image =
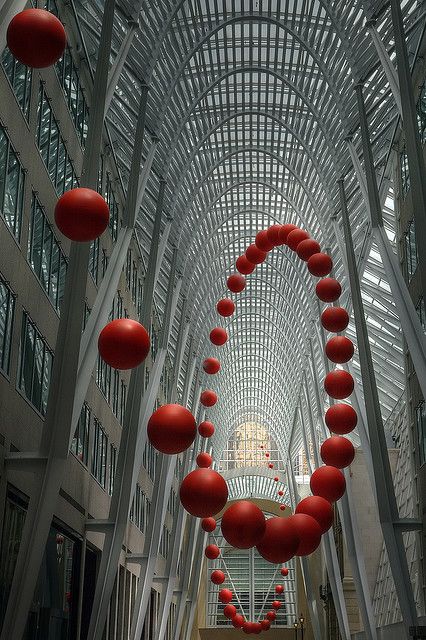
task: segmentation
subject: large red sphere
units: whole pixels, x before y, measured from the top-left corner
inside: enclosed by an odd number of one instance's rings
[[[286,243],[292,251],[296,251],[297,247],[304,240],[309,239],[309,235],[304,229],[297,228],[289,232],[286,241]]]
[[[252,632],[255,634],[260,634],[262,630],[262,628],[261,623],[257,622],[253,622],[252,625]]]
[[[353,462],[355,455],[355,450],[353,444],[347,438],[337,435],[331,437],[324,441],[321,447],[321,457],[324,463],[327,465],[336,467],[340,469],[349,466]]]
[[[245,277],[239,274],[233,274],[227,278],[227,285],[230,290],[235,293],[238,293],[244,290],[246,283]]]
[[[209,357],[210,358],[206,358],[203,362],[203,368],[206,373],[212,375],[218,373],[221,367],[219,360],[217,358]]]
[[[296,508],[296,514],[302,513],[313,517],[318,523],[323,534],[332,526],[334,516],[332,507],[329,501],[319,496],[308,496],[299,502]]]
[[[224,608],[224,616],[229,619],[232,619],[236,614],[237,610],[235,606],[230,604],[227,604]]]
[[[210,407],[215,405],[217,401],[217,395],[213,390],[207,389],[202,392],[200,396],[200,401],[203,406]]]
[[[218,558],[220,554],[220,551],[217,545],[211,544],[205,548],[205,556],[209,559],[214,560]]]
[[[344,308],[340,307],[328,307],[321,313],[321,322],[324,328],[328,331],[337,333],[345,330],[348,325],[349,321],[349,316],[347,312]]]
[[[316,287],[316,294],[321,301],[326,302],[334,302],[340,297],[342,290],[340,283],[336,279],[332,278],[323,278],[317,282]]]
[[[309,258],[307,263],[308,269],[313,276],[322,277],[328,275],[331,271],[333,267],[333,263],[331,258],[327,254],[321,253],[316,253]]]
[[[281,244],[280,235],[280,233],[282,225],[276,224],[275,224],[271,226],[266,230],[267,238],[271,244],[272,243],[275,247]]]
[[[249,621],[245,621],[243,624],[242,628],[244,633],[249,634],[254,633],[253,627],[253,623]]]
[[[222,534],[229,544],[234,547],[242,549],[247,549],[252,547],[259,543],[265,533],[266,523],[263,512],[252,502],[245,500],[241,500],[230,506],[223,515],[221,523]]]
[[[150,347],[150,338],[145,328],[138,322],[134,320],[126,318],[120,318],[110,322],[104,327],[99,336],[98,341],[98,348],[100,356],[107,364],[116,369],[123,370],[131,369],[140,365],[148,355]]]
[[[215,519],[212,517],[206,517],[208,518],[203,518],[201,521],[201,528],[206,532],[213,532],[216,528],[217,524]]]
[[[7,44],[14,57],[27,66],[35,68],[43,68],[51,66],[60,59],[65,49],[67,40],[64,28],[62,24],[55,15],[45,10],[30,8],[22,11],[14,16],[8,26],[7,33]]]
[[[318,242],[312,239],[308,238],[308,239],[303,240],[297,245],[296,252],[299,257],[300,258],[305,261],[308,261],[311,256],[315,254],[320,252],[320,246]]]
[[[284,590],[284,589],[283,585],[279,584],[275,586],[275,593],[280,594],[282,594]]]
[[[185,451],[193,442],[195,438],[197,430],[196,420],[189,410],[182,406],[177,404],[169,404],[160,407],[152,414],[148,422],[147,429],[148,438],[154,448],[163,453],[168,454],[176,454]]]
[[[288,568],[284,567],[280,570],[281,575],[285,577],[288,576],[289,571]]]
[[[268,239],[266,230],[263,230],[258,232],[255,239],[255,243],[258,248],[262,251],[264,252],[268,252],[274,248],[274,244]]]
[[[211,330],[210,335],[210,341],[217,346],[221,346],[225,344],[228,339],[228,335],[226,330],[221,327],[216,327]]]
[[[221,584],[225,581],[225,574],[220,570],[214,570],[211,574],[210,578],[213,583],[218,585]]]
[[[282,225],[280,230],[279,235],[280,244],[286,244],[287,242],[287,238],[290,232],[297,228],[297,226],[289,223],[287,224]]]
[[[218,598],[223,604],[228,604],[233,598],[233,594],[231,590],[225,588],[220,590]],[[233,615],[235,615],[236,612],[236,608],[235,611]],[[234,617],[232,616],[231,616],[229,617]]]
[[[236,614],[232,619],[232,624],[234,628],[240,628],[243,626],[244,622],[244,617],[240,614]]]
[[[354,386],[354,380],[351,374],[344,370],[337,369],[329,372],[326,376],[324,382],[324,388],[329,396],[335,399],[343,399],[348,397],[353,392]]]
[[[245,254],[241,255],[236,261],[236,268],[239,273],[244,275],[248,275],[254,271],[256,265],[248,260]]]
[[[269,630],[271,625],[269,620],[267,619],[263,619],[265,620],[262,620],[260,624],[261,624],[261,628],[266,631]]]
[[[258,553],[268,561],[272,563],[282,563],[287,561],[294,556],[300,541],[298,536],[294,528],[288,518],[276,517],[272,517],[266,521],[266,527],[264,536],[257,546]]]
[[[280,609],[282,603],[280,601],[276,600],[275,599],[272,603],[272,607],[276,610]]]
[[[205,438],[210,438],[214,433],[215,429],[213,424],[209,421],[202,421],[198,427],[198,431],[201,436]]]
[[[274,621],[276,618],[276,612],[274,610],[270,610],[266,615],[266,618],[271,621]]]
[[[203,518],[213,516],[222,510],[226,503],[228,498],[228,487],[223,477],[215,471],[211,469],[199,468],[189,473],[182,482],[180,488],[180,499],[183,506],[190,514],[196,517]]]
[[[302,556],[306,556],[311,554],[320,544],[322,533],[321,527],[315,519],[309,515],[302,513],[297,513],[289,517],[300,539],[300,542],[295,555]]]
[[[212,465],[213,459],[211,455],[206,452],[202,452],[197,456],[196,460],[197,466],[201,468],[208,468]]]
[[[249,262],[253,264],[260,264],[265,260],[267,256],[266,252],[259,249],[255,244],[250,244],[246,250],[245,254]]]
[[[313,494],[318,495],[322,497],[330,502],[334,502],[340,499],[343,495],[346,488],[346,482],[343,473],[335,467],[331,466],[322,466],[314,471],[310,480],[310,487]]]
[[[348,362],[354,356],[354,344],[350,339],[344,336],[334,336],[328,340],[325,346],[325,352],[329,360],[335,363],[340,364]]]
[[[354,430],[357,424],[357,414],[351,405],[340,403],[336,403],[328,409],[325,415],[325,421],[329,429],[334,433],[341,435],[347,434]]]
[[[216,306],[216,308],[219,314],[223,317],[228,317],[232,315],[234,313],[235,309],[235,305],[233,301],[231,299],[227,298],[222,298],[224,299],[219,300]]]
[[[56,224],[62,234],[73,241],[84,242],[92,241],[101,235],[108,226],[109,220],[109,208],[104,198],[94,190],[86,188],[75,188],[64,193],[58,200],[55,207],[54,215]]]

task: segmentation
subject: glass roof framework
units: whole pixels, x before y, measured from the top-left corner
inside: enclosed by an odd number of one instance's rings
[[[113,49],[116,55],[129,32],[128,20],[139,21],[107,118],[123,192],[127,185],[141,82],[150,83],[144,157],[154,135],[159,141],[137,232],[146,259],[151,237],[159,177],[166,178],[165,214],[172,227],[155,295],[158,315],[162,317],[173,245],[178,247],[178,270],[182,277],[182,294],[186,296],[194,351],[200,361],[217,350],[207,341],[210,328],[220,322],[230,331],[230,341],[218,352],[223,368],[215,380],[206,376],[200,379],[219,393],[219,403],[209,414],[217,425],[213,454],[218,458],[235,426],[255,416],[267,424],[285,460],[303,376],[307,371],[309,395],[315,403],[309,364],[311,337],[320,381],[324,375],[324,361],[318,333],[319,311],[315,300],[313,278],[289,249],[275,249],[251,277],[243,294],[237,296],[237,313],[223,323],[214,310],[217,299],[227,294],[226,281],[237,258],[260,230],[275,222],[292,222],[304,227],[333,255],[336,275],[348,289],[334,215],[339,209],[336,179],[345,174],[354,242],[363,275],[362,286],[384,418],[390,413],[403,388],[401,334],[387,280],[372,240],[366,204],[362,201],[345,140],[350,135],[360,155],[357,105],[352,85],[365,78],[365,96],[377,172],[383,196],[385,222],[389,237],[394,240],[391,172],[387,161],[397,122],[396,107],[364,22],[383,3],[305,0],[245,0],[129,2],[118,0]],[[96,57],[102,4],[78,0],[75,4],[91,65]],[[408,0],[403,7],[406,25],[414,50],[424,18],[416,1]],[[381,12],[377,24],[383,42],[393,56],[392,31],[388,12]],[[174,324],[169,352],[173,360],[181,313]],[[292,448],[301,444],[298,421]],[[359,367],[355,357],[354,368],[359,380]],[[347,334],[356,336],[352,323]]]

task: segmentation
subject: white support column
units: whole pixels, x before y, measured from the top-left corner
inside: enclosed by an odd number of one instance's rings
[[[397,72],[375,26],[376,22],[375,20],[368,20],[366,23],[366,27],[370,35],[378,56],[381,63],[387,79],[400,116],[402,116],[401,95]]]

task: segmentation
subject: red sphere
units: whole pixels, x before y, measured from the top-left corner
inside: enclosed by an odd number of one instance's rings
[[[217,545],[211,544],[206,547],[205,552],[205,556],[209,559],[214,560],[218,558],[220,554],[220,551]]]
[[[332,526],[334,517],[333,510],[329,501],[319,496],[308,496],[299,502],[294,513],[299,514],[299,513],[308,515],[314,518],[318,523],[321,529],[322,533],[324,533]]]
[[[110,322],[104,327],[99,336],[98,341],[98,348],[100,356],[107,364],[116,369],[123,370],[131,369],[140,365],[148,355],[150,347],[150,338],[145,328],[138,322],[134,320],[126,318],[120,318]]]
[[[210,335],[210,341],[217,346],[221,346],[225,344],[228,339],[228,335],[226,330],[220,327],[216,327],[211,330]]]
[[[67,41],[64,27],[55,15],[43,9],[26,9],[15,15],[7,27],[7,44],[14,57],[25,65],[35,68],[43,68],[51,66],[61,58],[65,49]]]
[[[351,405],[341,403],[336,403],[328,409],[325,415],[325,421],[329,429],[334,433],[341,435],[347,434],[354,430],[357,424],[357,414]]]
[[[272,607],[276,610],[280,609],[282,603],[280,601],[276,600],[275,599],[272,603]]]
[[[333,436],[324,441],[321,447],[321,457],[324,463],[327,465],[336,467],[340,469],[349,466],[353,462],[355,455],[355,450],[353,445],[347,438],[337,435],[338,436]]]
[[[312,239],[305,239],[297,245],[296,252],[299,257],[300,258],[305,261],[308,261],[311,256],[315,254],[320,252],[320,246],[318,242]]]
[[[323,278],[317,282],[316,287],[316,294],[321,301],[326,302],[334,302],[340,297],[342,290],[340,283],[336,279],[332,278]]]
[[[214,570],[211,574],[210,578],[213,583],[218,585],[221,584],[225,581],[225,574],[220,570]]]
[[[264,252],[268,252],[274,248],[274,244],[268,239],[266,230],[261,230],[263,231],[258,232],[255,239],[255,244],[260,250]]]
[[[248,621],[245,621],[243,624],[242,628],[244,633],[249,634],[253,633],[253,623]]]
[[[265,452],[265,457],[269,458],[270,457],[270,453],[268,451],[266,454]]]
[[[236,268],[238,272],[244,275],[246,275],[250,274],[254,271],[255,267],[255,264],[251,262],[247,259],[246,255],[243,254],[243,255],[239,257],[236,261]]]
[[[227,604],[224,608],[224,614],[226,618],[231,619],[236,615],[237,610],[235,606],[230,604]]]
[[[283,511],[285,510],[285,505],[280,505],[280,510]]]
[[[280,235],[280,233],[282,225],[276,224],[275,224],[271,226],[266,230],[267,238],[271,244],[272,243],[275,247],[281,244]]]
[[[198,467],[203,468],[209,468],[212,464],[213,460],[211,455],[206,452],[202,452],[197,456],[196,461],[196,463]]]
[[[330,502],[334,502],[340,499],[344,494],[346,487],[345,477],[341,471],[335,467],[331,466],[322,466],[314,471],[310,480],[310,487],[313,494],[322,497]]]
[[[286,240],[286,244],[295,252],[300,243],[305,240],[309,238],[309,234],[305,230],[297,228],[289,232]]]
[[[281,490],[279,490],[278,493],[279,496],[283,496],[284,492]]]
[[[294,528],[288,518],[272,517],[266,521],[266,528],[265,533],[261,541],[257,546],[258,553],[268,561],[272,563],[282,563],[287,561],[294,556],[298,547],[300,540]]]
[[[201,520],[201,528],[206,532],[213,532],[216,528],[216,520],[212,517],[206,517]]]
[[[326,376],[324,382],[324,388],[329,396],[336,399],[344,399],[352,394],[354,387],[354,380],[351,374],[344,370],[337,369],[329,372]]]
[[[276,618],[276,612],[273,610],[271,610],[266,614],[266,618],[271,621],[274,621]]]
[[[210,407],[215,405],[217,401],[217,395],[213,390],[207,389],[202,392],[200,396],[200,401],[203,406]]]
[[[104,198],[94,190],[86,188],[75,188],[64,193],[58,200],[55,207],[54,214],[56,224],[61,233],[72,241],[85,242],[92,241],[101,235],[108,226],[109,220],[109,208]]]
[[[325,352],[329,360],[333,361],[332,362],[340,364],[348,362],[354,355],[354,345],[352,341],[348,338],[344,336],[334,336],[327,341],[325,348]]]
[[[254,244],[250,244],[246,250],[245,254],[248,261],[254,264],[260,264],[265,260],[267,256],[267,252],[261,250]]]
[[[314,518],[309,515],[302,513],[298,513],[289,517],[300,539],[300,542],[296,552],[296,556],[305,556],[309,555],[316,550],[320,543],[322,534],[321,526],[319,524]]]
[[[228,317],[232,315],[234,313],[235,309],[235,305],[233,301],[231,299],[227,298],[223,298],[217,302],[216,308],[219,314],[223,317]]]
[[[307,263],[308,269],[313,276],[322,277],[328,275],[331,271],[333,267],[333,263],[331,258],[327,254],[321,253],[316,253],[309,258]]]
[[[281,575],[285,577],[288,576],[289,571],[288,568],[284,567],[280,570]]]
[[[250,548],[259,543],[265,533],[266,523],[263,512],[252,502],[246,500],[242,500],[233,504],[227,509],[223,515],[221,523],[222,534],[229,544],[235,548],[246,549]]]
[[[266,631],[270,629],[270,621],[267,619],[263,619],[265,620],[262,620],[260,624],[261,624],[262,630],[266,630]]]
[[[235,293],[238,293],[244,290],[246,283],[245,277],[239,274],[233,274],[227,278],[227,285],[230,290]]]
[[[199,468],[189,473],[182,482],[180,488],[180,499],[183,506],[190,514],[196,517],[204,518],[213,516],[222,510],[226,503],[228,498],[228,490],[227,485],[223,477],[218,473],[211,469]]]
[[[198,427],[198,431],[201,436],[205,438],[210,438],[214,433],[215,429],[213,423],[212,423],[208,421],[202,421]]]
[[[255,634],[260,634],[262,630],[262,628],[261,623],[257,622],[253,622],[252,625],[252,632]]]
[[[273,469],[274,467],[273,463],[269,463],[268,466],[270,469]]]
[[[290,232],[297,228],[297,226],[292,224],[285,224],[281,226],[280,232],[279,234],[280,244],[286,244],[287,242],[287,238]]]
[[[178,404],[169,404],[160,407],[152,414],[148,422],[147,429],[148,438],[154,448],[163,453],[168,454],[176,454],[185,451],[193,442],[195,438],[197,430],[196,422],[194,417],[189,410]]]
[[[228,604],[232,600],[233,596],[233,594],[231,590],[225,588],[220,590],[218,598],[219,598],[220,602],[224,604]],[[234,613],[231,617],[236,614],[236,608]]]
[[[240,628],[243,626],[244,622],[244,617],[240,614],[236,614],[232,619],[232,624],[234,628]]]
[[[206,358],[203,362],[203,368],[206,373],[212,375],[218,373],[221,367],[219,360],[217,358],[209,357],[210,358]]]
[[[348,325],[349,321],[349,316],[347,312],[344,308],[340,307],[328,307],[322,312],[321,317],[321,322],[324,328],[328,331],[337,333],[345,330]]]
[[[274,477],[274,481],[277,482],[279,481],[279,477],[275,476],[277,477]]]
[[[283,585],[279,584],[275,586],[275,593],[280,594],[282,594],[284,590],[284,589]]]

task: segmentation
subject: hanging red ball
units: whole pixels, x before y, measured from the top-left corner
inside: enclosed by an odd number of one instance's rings
[[[357,424],[357,414],[351,405],[340,403],[336,403],[328,409],[325,415],[325,421],[329,429],[334,433],[341,435],[345,435],[354,430]]]
[[[284,590],[284,586],[279,584],[275,586],[275,593],[280,594],[282,594]]]
[[[218,558],[220,554],[220,551],[217,545],[211,544],[205,548],[205,556],[209,559],[214,560]]]
[[[340,283],[336,279],[332,278],[323,278],[317,282],[316,287],[316,294],[321,301],[326,302],[334,302],[340,297],[342,290]]]
[[[197,429],[195,418],[189,410],[178,404],[169,404],[160,407],[152,414],[148,422],[147,429],[148,438],[155,449],[165,454],[175,454],[183,452],[190,447],[194,440],[196,435]]]
[[[305,230],[297,228],[289,232],[286,241],[287,246],[295,252],[300,243],[305,240],[309,238],[309,234]]]
[[[244,633],[249,634],[254,633],[253,628],[253,623],[249,621],[245,621],[243,624],[242,628]]]
[[[263,619],[265,620],[262,620],[260,624],[261,624],[262,630],[266,631],[270,629],[270,621],[267,619]]]
[[[244,617],[240,614],[236,614],[232,619],[232,624],[234,628],[240,628],[243,626],[244,622]]]
[[[86,188],[76,188],[65,192],[58,200],[55,207],[54,214],[56,224],[61,233],[72,241],[83,242],[91,241],[97,238],[105,231],[108,226],[109,220],[109,208],[104,198],[94,190]]]
[[[280,510],[283,511],[285,510],[285,505],[280,505]]]
[[[246,500],[241,500],[231,505],[224,513],[222,517],[221,526],[222,533],[224,537],[231,546],[242,549],[247,549],[252,547],[259,543],[265,533],[266,523],[264,515],[261,509],[251,502]]]
[[[270,457],[270,455],[268,451],[266,454],[265,452],[265,457],[268,458]]]
[[[276,610],[280,609],[282,603],[280,601],[276,600],[275,599],[272,603],[272,607]]]
[[[221,367],[219,360],[217,358],[209,357],[210,358],[206,358],[203,362],[203,368],[204,370],[207,374],[212,375],[218,373]]]
[[[210,578],[212,583],[217,584],[217,585],[222,584],[225,580],[225,574],[220,570],[214,570],[211,574]]]
[[[206,407],[210,407],[215,405],[217,401],[217,395],[213,390],[207,389],[202,392],[200,396],[200,401],[202,405]]]
[[[340,307],[328,307],[322,312],[321,317],[321,322],[324,328],[328,331],[337,333],[345,330],[349,323],[349,316],[347,312],[344,308]]]
[[[319,524],[314,518],[309,515],[302,513],[297,513],[288,517],[299,537],[300,541],[296,553],[297,556],[307,556],[314,552],[318,547],[320,543],[322,534],[321,526]]]
[[[268,466],[271,470],[272,469],[274,468],[274,464],[273,463],[269,463]]]
[[[314,518],[318,523],[321,529],[322,533],[324,533],[332,526],[334,517],[333,509],[329,501],[319,496],[308,496],[299,502],[294,513],[298,514],[300,513],[308,515]]]
[[[303,240],[297,245],[296,252],[299,257],[304,261],[308,261],[311,256],[315,254],[320,252],[320,246],[318,242],[312,239],[308,238],[308,239]]]
[[[219,314],[223,317],[228,317],[232,315],[234,313],[235,309],[235,305],[233,301],[231,299],[227,298],[223,298],[217,302],[216,308]]]
[[[216,327],[211,330],[210,335],[210,341],[217,346],[221,346],[225,344],[226,343],[228,339],[228,335],[226,330],[220,327]]]
[[[7,29],[7,44],[13,56],[26,66],[34,68],[45,68],[51,66],[59,60],[64,52],[67,41],[65,30],[59,19],[51,13],[43,9],[37,9],[30,8],[17,13],[10,22]]]
[[[236,268],[239,273],[244,275],[248,275],[252,273],[254,270],[256,265],[248,260],[246,256],[247,255],[242,254],[236,261]]]
[[[216,528],[217,524],[215,519],[212,517],[206,517],[201,520],[201,527],[204,531],[209,533],[213,532]]]
[[[274,248],[274,244],[268,239],[266,230],[263,230],[258,232],[255,239],[255,243],[258,248],[262,251],[264,252],[268,252],[272,250]]]
[[[267,256],[267,252],[261,250],[254,244],[250,244],[246,250],[245,254],[248,261],[256,265],[261,263],[265,260]]]
[[[260,634],[262,630],[262,627],[260,623],[258,622],[253,622],[252,625],[252,633],[256,634]]]
[[[212,423],[208,421],[202,421],[198,427],[198,431],[201,436],[205,438],[210,438],[214,433],[215,429],[213,423]]]
[[[322,497],[330,502],[334,502],[340,499],[344,494],[346,487],[345,477],[341,471],[335,467],[331,466],[322,466],[314,471],[310,480],[310,487],[313,494]]]
[[[325,352],[329,360],[340,365],[347,362],[354,356],[354,344],[350,339],[344,336],[334,336],[328,340],[325,346]]]
[[[206,452],[202,452],[197,456],[196,461],[196,463],[198,467],[203,468],[207,468],[211,467],[213,460],[212,456]]]
[[[353,392],[354,386],[354,380],[351,374],[345,370],[335,369],[327,374],[324,381],[324,388],[329,396],[335,399],[343,399],[348,397]]]
[[[327,465],[336,467],[340,469],[347,467],[352,464],[355,456],[355,450],[353,444],[347,438],[337,435],[329,438],[323,442],[320,452],[323,462]]]
[[[231,590],[225,588],[220,590],[218,598],[222,604],[228,604],[233,598],[233,594]],[[235,611],[233,615],[235,615],[236,611],[236,608]],[[229,616],[232,617],[234,616]]]
[[[310,257],[307,262],[308,269],[311,274],[317,277],[321,277],[326,276],[330,273],[333,267],[333,262],[330,256],[326,254],[322,253],[316,253]]]
[[[282,225],[280,230],[279,235],[280,244],[286,244],[287,242],[287,238],[290,232],[297,228],[297,226],[289,223],[287,224]]]
[[[274,563],[282,563],[287,561],[294,556],[299,544],[299,538],[293,526],[289,522],[289,518],[273,517],[266,521],[266,527],[264,536],[257,546],[258,553],[269,562]]]
[[[277,482],[279,481],[279,477],[275,476],[277,477],[274,477],[274,481]]]
[[[278,493],[279,496],[283,496],[284,492],[281,490],[279,490]]]
[[[148,355],[150,347],[150,338],[145,328],[138,322],[134,320],[126,318],[121,318],[109,322],[102,330],[98,339],[98,348],[101,358],[114,369],[125,370],[131,369],[140,365]]]
[[[227,285],[230,290],[235,293],[239,293],[245,289],[246,283],[245,277],[239,274],[233,274],[227,278]]]
[[[282,225],[276,224],[275,224],[271,226],[266,230],[267,238],[271,244],[272,243],[275,247],[281,244],[280,235],[280,233]]]
[[[268,620],[273,621],[276,619],[276,612],[273,610],[271,610],[267,612],[266,617]]]
[[[288,576],[289,571],[288,568],[284,567],[280,570],[281,575],[285,577]]]
[[[229,619],[232,619],[236,614],[237,610],[235,606],[230,604],[227,604],[224,608],[224,616]]]
[[[180,487],[180,499],[183,506],[191,515],[201,518],[210,517],[220,512],[226,504],[228,497],[228,488],[225,480],[220,474],[211,469],[199,468],[189,473],[183,480]]]

